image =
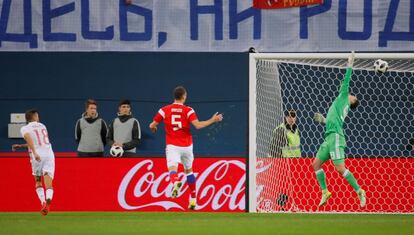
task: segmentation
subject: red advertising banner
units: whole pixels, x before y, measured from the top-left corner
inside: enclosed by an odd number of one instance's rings
[[[324,0],[254,0],[253,2],[253,6],[254,8],[263,9],[271,9],[284,8],[297,7],[309,5],[322,4]]]
[[[54,193],[52,211],[183,211],[187,210],[189,195],[189,189],[185,183],[186,177],[181,168],[179,178],[184,184],[175,200],[170,198],[172,186],[168,181],[169,177],[166,167],[166,160],[162,158],[104,158],[100,159],[94,158],[56,158],[55,179],[53,183]],[[197,180],[196,185],[198,193],[197,200],[197,211],[215,211],[240,212],[245,211],[245,158],[196,158],[194,162],[194,170]],[[3,174],[12,177],[8,180],[0,181],[0,187],[3,191],[0,195],[0,200],[7,203],[0,203],[0,211],[40,211],[40,204],[35,191],[35,186],[28,158],[0,158],[0,163],[3,167]]]
[[[332,192],[332,197],[324,207],[317,207],[322,193],[311,165],[313,158],[258,158],[257,172],[258,210],[266,212],[285,211],[309,212],[313,211],[346,212],[377,212],[414,213],[414,158],[350,158],[346,160],[347,167],[353,174],[362,188],[366,191],[367,199],[366,208],[360,209],[358,196],[341,174],[336,171],[331,161],[327,162],[323,167],[325,172],[328,189]]]
[[[347,159],[347,165],[362,187],[367,191],[367,208],[360,209],[356,194],[341,175],[337,173],[331,163],[325,164],[324,168],[326,173],[328,186],[333,195],[328,204],[322,208],[318,208],[320,189],[311,166],[312,159],[308,158],[292,159],[258,158],[257,175],[258,211],[327,211],[350,212],[414,212],[414,158],[375,158]],[[179,178],[184,184],[176,199],[170,198],[172,188],[166,168],[165,158],[56,158],[56,167],[54,185],[55,190],[52,211],[187,211],[189,192],[188,187],[185,183],[186,179],[180,168]],[[246,165],[245,158],[195,158],[194,171],[196,175],[197,199],[197,210],[202,211],[241,212],[245,211]],[[3,167],[3,174],[11,177],[0,182],[1,193],[0,198],[0,211],[39,211],[40,203],[36,195],[34,183],[28,158],[14,158],[0,157],[0,163]]]

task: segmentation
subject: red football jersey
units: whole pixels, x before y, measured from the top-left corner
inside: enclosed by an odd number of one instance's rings
[[[166,144],[169,144],[182,147],[186,147],[192,145],[192,136],[190,130],[190,125],[192,121],[198,119],[196,114],[194,110],[190,107],[182,104],[174,103],[169,105],[162,107],[155,116],[153,120],[159,123],[164,120],[166,135]]]

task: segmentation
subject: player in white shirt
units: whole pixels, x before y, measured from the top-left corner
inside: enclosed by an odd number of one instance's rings
[[[53,197],[53,190],[52,183],[54,175],[55,165],[54,155],[51,144],[48,137],[46,126],[39,122],[39,116],[37,111],[32,109],[25,112],[26,121],[29,123],[21,128],[21,133],[27,144],[15,144],[11,146],[13,151],[20,148],[28,148],[32,169],[32,173],[35,179],[36,191],[42,206],[40,213],[43,215],[47,215],[50,209],[51,202]],[[43,176],[44,188],[42,184],[42,175]],[[44,187],[46,190],[46,196],[45,193]]]

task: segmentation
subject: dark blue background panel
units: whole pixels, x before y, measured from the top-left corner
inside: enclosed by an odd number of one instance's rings
[[[71,52],[67,53],[0,53],[0,76],[1,80],[0,93],[0,124],[0,151],[10,151],[10,144],[21,141],[7,139],[7,125],[10,119],[10,113],[19,113],[33,107],[39,109],[42,121],[47,125],[55,151],[76,151],[77,146],[74,139],[74,125],[84,110],[85,99],[92,98],[98,101],[98,112],[108,124],[115,118],[119,100],[123,98],[132,100],[132,112],[141,124],[143,140],[138,149],[138,154],[164,154],[165,144],[163,126],[157,134],[153,135],[147,127],[160,107],[172,102],[172,89],[178,85],[184,85],[188,91],[188,104],[194,108],[201,120],[209,119],[215,111],[224,113],[225,118],[222,123],[200,130],[193,130],[195,155],[217,155],[222,154],[243,156],[247,154],[248,66],[248,55],[244,53],[138,53],[100,52],[88,53]]]

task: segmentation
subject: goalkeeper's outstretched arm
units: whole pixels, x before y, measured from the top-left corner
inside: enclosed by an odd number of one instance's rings
[[[355,52],[353,51],[352,51],[348,58],[348,61],[346,73],[342,82],[340,89],[340,94],[343,95],[348,95],[349,93],[349,88],[350,80],[352,73],[354,60],[355,56]]]

